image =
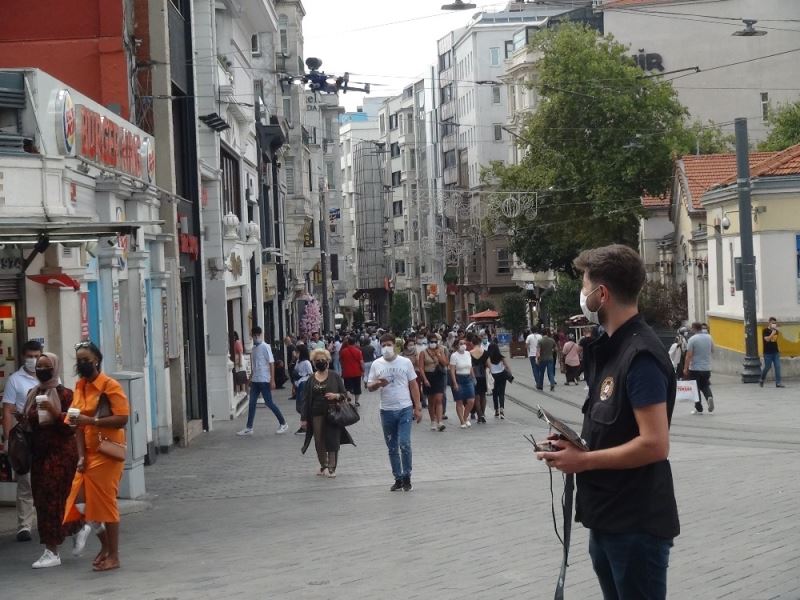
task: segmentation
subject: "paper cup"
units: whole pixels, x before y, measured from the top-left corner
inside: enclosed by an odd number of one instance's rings
[[[71,407],[67,410],[68,417],[71,419],[77,418],[80,414],[80,409]]]

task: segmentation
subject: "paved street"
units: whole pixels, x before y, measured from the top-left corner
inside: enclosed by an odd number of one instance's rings
[[[256,436],[243,439],[234,436],[243,420],[221,423],[190,447],[162,456],[146,473],[152,508],[122,517],[122,570],[100,575],[90,572],[91,545],[81,560],[67,554],[62,567],[38,572],[29,566],[40,555],[40,546],[13,542],[13,509],[0,508],[0,574],[7,599],[34,593],[37,598],[158,599],[234,598],[361,599],[551,599],[561,556],[551,521],[548,470],[534,459],[522,434],[546,432],[530,408],[538,403],[577,423],[583,387],[558,387],[554,395],[533,392],[528,362],[517,358],[512,363],[517,379],[509,388],[508,419],[463,431],[452,425],[444,434],[428,431],[427,419],[414,428],[414,490],[410,493],[390,493],[391,476],[379,424],[376,393],[362,400],[362,421],[351,429],[358,448],[344,447],[336,480],[323,480],[312,475],[316,468],[312,454],[300,456],[300,436],[275,436],[275,418],[261,405],[256,418]],[[734,378],[714,378],[717,411],[712,415],[690,416],[690,405],[678,405],[673,422],[672,459],[683,531],[673,550],[669,577],[670,597],[678,599],[800,599],[800,529],[796,509],[800,490],[797,463],[800,454],[799,381],[782,390],[739,385]],[[587,553],[587,532],[578,525],[573,532],[572,561],[567,577],[567,598],[599,598]],[[279,392],[280,404],[294,429],[298,424],[286,392]],[[453,405],[448,403],[451,425],[455,419]],[[560,494],[561,478],[556,478],[556,499]]]

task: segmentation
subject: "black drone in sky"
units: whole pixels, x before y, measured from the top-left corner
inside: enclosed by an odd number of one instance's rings
[[[324,72],[319,70],[322,64],[320,59],[313,57],[309,57],[305,62],[310,72],[295,76],[288,75],[282,78],[280,82],[288,84],[295,83],[307,85],[310,91],[331,94],[345,93],[348,91],[355,91],[370,94],[370,84],[362,82],[352,82],[361,85],[352,85],[347,72],[340,76],[333,75],[329,75]]]

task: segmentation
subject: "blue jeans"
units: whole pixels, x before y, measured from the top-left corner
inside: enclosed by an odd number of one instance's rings
[[[555,372],[555,360],[549,360],[547,361],[542,361],[540,365],[540,381],[539,386],[543,387],[545,371],[547,375],[550,385],[556,385]]]
[[[246,428],[252,428],[254,420],[258,398],[259,394],[263,396],[266,405],[275,415],[281,425],[285,425],[285,420],[279,408],[274,403],[272,399],[271,391],[269,382],[251,382],[247,423]]]
[[[764,367],[761,376],[761,382],[764,382],[771,367],[774,366],[775,372],[775,379],[776,385],[781,383],[781,378],[780,353],[764,353]]]
[[[393,475],[397,480],[410,476],[412,468],[411,432],[413,417],[412,406],[398,410],[380,410],[384,436],[387,447]]]
[[[296,384],[296,395],[295,393],[296,411],[297,413],[302,415],[302,410],[304,402],[304,387],[307,381],[303,381]]]
[[[613,534],[590,530],[589,553],[602,590],[604,600],[666,600],[667,582],[667,570],[672,540],[659,538],[646,533]]]

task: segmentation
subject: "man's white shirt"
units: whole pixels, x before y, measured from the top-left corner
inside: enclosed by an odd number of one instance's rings
[[[389,381],[388,385],[380,389],[381,396],[380,409],[395,411],[414,405],[409,388],[409,383],[417,378],[413,363],[408,358],[401,356],[396,356],[391,362],[381,357],[372,362],[368,379],[368,383],[376,383],[380,378]]]
[[[536,333],[532,333],[528,335],[525,341],[526,345],[527,345],[528,357],[536,357],[538,349],[539,342],[542,338],[541,334]]]
[[[270,345],[265,342],[261,342],[254,345],[251,353],[252,371],[251,381],[256,382],[267,383],[271,381],[270,364],[275,362]]]

